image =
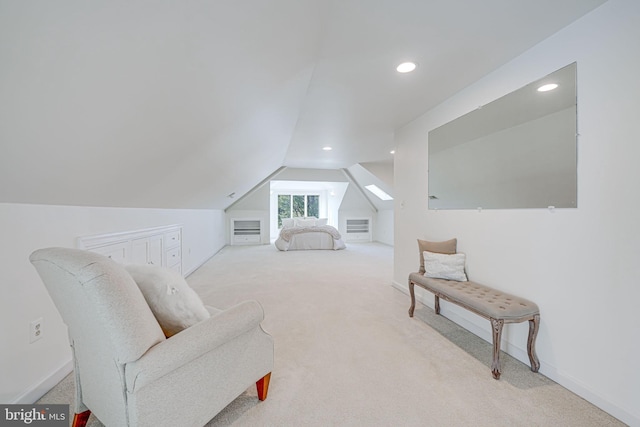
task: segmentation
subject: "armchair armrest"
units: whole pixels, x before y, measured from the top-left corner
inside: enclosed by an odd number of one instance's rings
[[[245,301],[218,313],[209,318],[190,327],[154,346],[136,361],[126,364],[125,371],[125,378],[128,392],[132,392],[161,377],[242,334],[258,327],[264,318],[264,312],[261,305],[255,301]]]

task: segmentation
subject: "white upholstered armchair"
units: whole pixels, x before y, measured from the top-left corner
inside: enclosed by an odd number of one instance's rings
[[[35,251],[30,257],[67,326],[74,359],[76,390],[74,426],[84,426],[91,412],[106,426],[203,426],[226,406],[255,383],[260,401],[266,398],[273,361],[273,339],[260,328],[264,315],[261,305],[254,301],[244,302],[222,311],[208,307],[210,317],[168,338],[164,334],[139,288],[124,267],[101,255],[86,251],[63,248],[49,248]]]

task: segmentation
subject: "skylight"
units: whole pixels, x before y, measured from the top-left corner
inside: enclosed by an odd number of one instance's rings
[[[375,185],[373,184],[365,186],[365,188],[382,200],[394,200],[391,196]]]

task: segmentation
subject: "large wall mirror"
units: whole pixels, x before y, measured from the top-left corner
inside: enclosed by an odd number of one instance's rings
[[[429,132],[428,145],[429,209],[453,209],[544,208],[552,206],[560,208],[577,208],[577,142],[576,62]]]

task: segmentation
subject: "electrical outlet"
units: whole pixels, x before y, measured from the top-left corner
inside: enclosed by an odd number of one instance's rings
[[[30,333],[29,335],[30,339],[30,343],[32,343],[42,338],[43,330],[43,318],[39,318],[30,322]]]

